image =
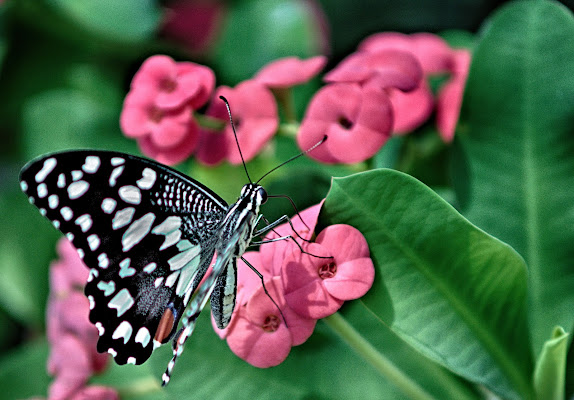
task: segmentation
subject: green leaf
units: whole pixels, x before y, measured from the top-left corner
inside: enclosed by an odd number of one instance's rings
[[[267,63],[281,57],[290,56],[308,57],[319,54],[321,35],[319,23],[312,8],[308,3],[302,1],[280,0],[269,0],[263,1],[249,0],[247,1],[237,1],[230,4],[227,21],[215,49],[214,65],[219,73],[218,79],[224,82],[233,84],[250,77],[258,70]]]
[[[47,390],[50,379],[46,371],[46,366],[48,355],[48,344],[44,341],[40,341],[29,344],[3,356],[0,362],[0,385],[3,399],[22,399],[29,398],[33,396],[46,396]]]
[[[564,399],[565,377],[566,355],[567,355],[569,334],[564,331],[561,327],[556,327],[550,340],[546,341],[541,354],[538,358],[534,375],[534,382],[537,398],[541,400],[559,400]]]
[[[123,42],[137,42],[151,38],[155,31],[161,19],[161,11],[155,0],[100,0],[96,1],[86,0],[51,0],[52,4],[75,23],[81,26],[86,30],[102,37],[112,40]]]
[[[538,355],[552,328],[557,325],[572,329],[574,302],[574,170],[574,41],[574,18],[569,10],[552,1],[524,1],[512,3],[501,9],[491,20],[474,53],[461,116],[460,146],[456,157],[467,164],[459,163],[458,171],[468,169],[468,175],[455,180],[462,204],[466,205],[463,212],[473,223],[509,244],[523,256],[529,268],[529,311],[534,353]]]
[[[417,350],[456,373],[472,381],[483,385],[507,399],[529,398],[533,395],[530,383],[532,364],[526,324],[526,267],[520,256],[507,245],[488,235],[471,224],[429,188],[410,176],[393,170],[375,170],[334,180],[321,215],[322,224],[345,223],[357,227],[366,237],[376,269],[375,283],[370,291],[362,300],[368,308],[397,334]]]

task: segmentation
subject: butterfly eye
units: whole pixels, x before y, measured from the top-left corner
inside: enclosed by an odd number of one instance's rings
[[[261,199],[261,204],[265,204],[268,198],[268,197],[267,193],[263,187],[259,187],[258,192],[258,194]]]

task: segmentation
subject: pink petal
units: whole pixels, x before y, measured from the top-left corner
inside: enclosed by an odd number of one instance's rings
[[[375,272],[373,262],[369,257],[359,258],[339,264],[337,264],[337,271],[335,277],[323,280],[324,286],[328,293],[338,299],[343,300],[350,300],[359,298],[366,294],[373,284]]]
[[[166,81],[175,81],[176,75],[176,62],[171,57],[164,55],[154,55],[145,60],[132,80],[131,88],[146,87],[152,90],[156,93],[161,89],[162,85],[166,83]]]
[[[261,280],[254,271],[242,261],[238,261],[237,282],[237,304],[245,305],[251,297],[253,293],[262,287],[262,283]],[[271,274],[268,269],[268,265],[263,264],[261,261],[260,253],[255,251],[250,251],[243,254],[243,258],[245,259],[254,267],[266,278],[271,279]]]
[[[115,389],[102,386],[89,386],[84,388],[83,388],[75,394],[72,398],[72,400],[119,400],[119,394]]]
[[[150,134],[150,127],[151,115],[154,114],[155,108],[154,102],[155,96],[155,92],[151,89],[144,87],[137,89],[132,89],[127,95],[125,99],[120,117],[120,125],[122,132],[128,137],[137,138]]]
[[[327,227],[318,234],[316,242],[322,245],[329,253],[335,257],[338,263],[362,257],[369,257],[369,249],[366,240],[359,230],[349,225],[343,224],[335,224]]]
[[[51,350],[48,362],[48,369],[51,374],[55,375],[55,379],[49,389],[49,399],[68,399],[87,382],[87,380],[92,373],[90,361],[86,349],[80,341],[71,335],[62,335],[59,340],[53,344]]]
[[[362,83],[373,79],[380,88],[386,88],[393,87],[405,91],[409,91],[415,89],[419,84],[422,78],[422,70],[420,64],[412,54],[406,51],[391,49],[371,53],[365,52],[353,53],[344,60],[335,68],[325,76],[325,81],[335,83],[340,83],[353,82]]]
[[[312,99],[302,123],[297,139],[299,146],[303,149],[311,147],[327,134],[328,138],[325,143],[309,153],[310,157],[326,162],[336,161],[346,163],[354,163],[363,161],[373,156],[390,136],[390,132],[393,122],[392,108],[388,96],[380,89],[369,87],[362,87],[356,84],[332,84],[322,88]]]
[[[246,309],[246,317],[252,322],[261,326],[265,324],[265,319],[272,315],[277,319],[278,324],[283,325],[284,321],[281,319],[284,317],[291,336],[292,345],[298,345],[303,343],[309,338],[313,331],[316,323],[315,319],[306,318],[302,317],[292,310],[287,304],[284,297],[284,290],[281,278],[277,276],[265,281],[265,285],[269,295],[268,297],[261,285],[253,294],[248,303]],[[274,304],[269,297],[273,299],[277,305]]]
[[[151,140],[149,137],[144,137],[138,141],[138,145],[143,154],[161,163],[168,165],[175,165],[187,159],[194,151],[198,140],[193,137],[182,141],[181,145],[176,146],[172,148],[165,149],[157,147]]]
[[[453,77],[438,92],[436,117],[437,121],[437,127],[443,140],[447,143],[453,139],[461,108],[469,67],[470,67],[471,55],[467,50],[460,50],[456,52]]]
[[[412,131],[422,125],[429,118],[432,113],[434,105],[434,100],[433,95],[425,80],[423,80],[420,87],[410,92],[406,93],[396,89],[388,89],[389,96],[393,109],[394,117],[393,134],[404,134]]]
[[[215,85],[215,73],[208,67],[193,63],[182,63],[178,67],[179,71],[178,74],[183,86],[187,85],[186,81],[190,79],[197,80],[199,83],[199,87],[196,93],[192,97],[187,100],[187,104],[193,109],[196,110],[204,106],[211,97],[214,91]]]
[[[332,297],[325,289],[323,285],[323,280],[319,277],[318,272],[319,267],[325,263],[325,259],[314,257],[302,253],[298,254],[294,253],[284,260],[282,272],[282,280],[285,292],[285,299],[290,308],[303,317],[316,319],[323,318],[332,314],[340,308],[344,301]],[[308,252],[315,255],[328,255],[328,253],[321,245],[315,244],[311,244],[308,248]]]
[[[284,88],[294,86],[306,82],[319,73],[323,69],[327,62],[326,56],[317,56],[305,60],[295,57],[288,57],[277,60],[266,65],[255,75],[254,80],[255,80],[270,88]]]
[[[264,85],[252,80],[241,82],[236,88],[221,87],[216,90],[215,99],[221,95],[225,96],[229,101],[240,147],[246,162],[252,159],[274,135],[278,127],[278,115],[276,103],[272,93]],[[222,115],[227,115],[224,103],[216,100],[210,107],[210,114],[220,119]],[[242,162],[237,148],[228,144],[227,149],[227,158],[229,162],[236,165]],[[235,143],[231,126],[227,124],[225,131],[228,143]]]
[[[409,35],[397,32],[380,32],[367,37],[358,45],[358,50],[374,53],[382,50],[395,49],[407,51],[411,51],[412,47],[412,41]]]
[[[272,239],[291,235],[304,249],[306,242],[301,239],[293,232],[294,227],[299,236],[308,240],[312,238],[321,208],[324,201],[320,203],[310,207],[302,211],[297,215],[291,218],[293,228],[288,223],[283,224],[275,228],[273,232],[266,236],[265,239]],[[298,246],[290,239],[263,244],[260,248],[261,264],[266,265],[273,276],[280,276],[283,261],[290,253],[296,251],[301,252]],[[306,225],[301,221],[305,221]]]
[[[278,365],[286,359],[291,349],[291,335],[285,324],[281,324],[277,331],[270,333],[263,331],[260,326],[256,325],[245,318],[239,318],[227,338],[227,342],[231,350],[239,357],[243,359],[252,365],[259,368],[266,368]]]
[[[202,128],[200,131],[200,136],[198,146],[194,157],[201,163],[208,166],[215,166],[224,160],[228,150],[228,143],[226,135],[222,132],[217,132]]]
[[[184,108],[175,112],[165,113],[159,122],[154,125],[150,133],[150,138],[155,146],[162,149],[168,149],[179,145],[184,141],[191,141],[197,144],[199,137],[199,128],[196,121],[194,121],[190,108]]]

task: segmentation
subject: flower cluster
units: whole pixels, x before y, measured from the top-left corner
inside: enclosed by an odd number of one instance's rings
[[[280,240],[262,245],[259,252],[248,252],[243,257],[264,276],[264,287],[257,276],[248,268],[238,268],[238,281],[236,307],[229,326],[222,331],[212,324],[222,339],[226,339],[229,346],[236,355],[257,367],[264,368],[280,364],[289,354],[291,347],[304,343],[312,334],[317,320],[331,315],[341,307],[344,301],[362,297],[370,288],[374,279],[374,269],[366,241],[359,231],[348,225],[332,225],[320,232],[314,242],[310,243],[321,205],[319,204],[308,209],[292,220],[293,228],[287,223],[277,227],[267,239],[291,235],[294,239]]]
[[[83,288],[88,277],[88,271],[72,245],[67,239],[61,239],[58,245],[58,252],[61,258],[52,264],[50,270],[50,296],[47,309],[47,336],[51,349],[48,361],[48,372],[55,377],[49,389],[49,399],[92,399],[111,400],[118,399],[118,394],[114,389],[101,386],[86,386],[88,379],[95,373],[101,372],[107,367],[108,355],[96,352],[96,344],[99,336],[96,328],[88,319],[89,303],[83,292]]]
[[[310,156],[323,163],[356,163],[371,158],[393,134],[405,134],[422,125],[436,108],[438,130],[446,143],[452,140],[459,113],[470,62],[470,52],[453,49],[440,37],[425,33],[406,35],[392,32],[372,35],[359,44],[359,48],[324,76],[326,83],[311,99],[297,135],[297,142],[303,150],[309,149],[326,135],[329,141],[310,152]],[[225,86],[215,88],[215,76],[209,68],[189,62],[177,62],[167,56],[157,55],[149,58],[135,75],[121,115],[121,127],[126,136],[136,138],[143,153],[166,164],[177,164],[193,154],[205,165],[215,165],[225,160],[235,165],[241,162],[225,106],[218,96],[226,96],[232,105],[238,140],[246,162],[256,156],[280,128],[278,106],[282,106],[285,117],[294,122],[287,94],[290,88],[308,81],[319,73],[326,65],[326,57],[319,56],[304,60],[294,57],[277,60],[265,66],[251,79],[242,82],[233,88]],[[450,77],[435,97],[428,83],[428,77],[446,74]],[[198,110],[210,101],[203,115]]]

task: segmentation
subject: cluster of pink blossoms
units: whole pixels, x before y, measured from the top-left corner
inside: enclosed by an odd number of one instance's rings
[[[224,330],[218,329],[212,319],[213,327],[222,339],[226,339],[231,350],[238,356],[256,367],[265,368],[275,366],[284,361],[293,346],[301,345],[311,336],[317,320],[335,313],[345,301],[360,298],[371,288],[374,278],[374,265],[370,258],[366,240],[359,231],[348,225],[331,225],[322,230],[311,244],[305,240],[311,240],[321,207],[321,203],[300,213],[300,217],[294,218],[292,222],[298,237],[287,223],[280,226],[267,239],[291,235],[304,250],[304,252],[291,240],[282,240],[262,245],[259,252],[246,252],[244,258],[264,276],[264,284],[270,296],[265,295],[260,279],[246,266],[239,266],[236,307],[230,325]]]
[[[297,135],[297,143],[305,151],[327,135],[329,140],[309,155],[323,163],[354,163],[363,161],[375,155],[391,135],[408,133],[426,122],[435,109],[438,129],[445,143],[452,140],[458,118],[470,62],[470,51],[451,48],[441,37],[426,33],[408,35],[390,32],[372,35],[359,44],[359,48],[324,76],[326,83],[311,99]],[[121,127],[126,136],[136,138],[144,154],[166,164],[176,164],[194,154],[199,161],[207,165],[214,165],[226,160],[234,165],[241,162],[228,121],[227,111],[219,96],[226,96],[231,103],[240,146],[247,161],[255,157],[278,131],[279,123],[278,105],[284,105],[282,93],[291,87],[306,82],[322,71],[327,58],[319,56],[304,60],[292,57],[277,60],[265,66],[252,78],[232,88],[225,86],[215,88],[215,76],[209,68],[189,62],[177,62],[165,55],[149,57],[135,75],[121,115]],[[446,74],[450,76],[435,98],[427,81],[429,77]],[[197,121],[200,117],[199,110],[209,102],[200,126]]]
[[[67,239],[61,239],[58,245],[58,252],[61,258],[52,264],[50,270],[50,296],[47,309],[47,336],[51,349],[48,361],[48,372],[55,377],[49,389],[48,398],[52,400],[77,400],[84,399],[107,400],[115,400],[119,398],[117,392],[111,388],[100,386],[87,386],[88,379],[95,373],[101,372],[106,368],[109,356],[97,352],[96,345],[99,337],[97,329],[88,319],[89,309],[89,303],[82,290],[88,277],[88,271],[72,245]]]

